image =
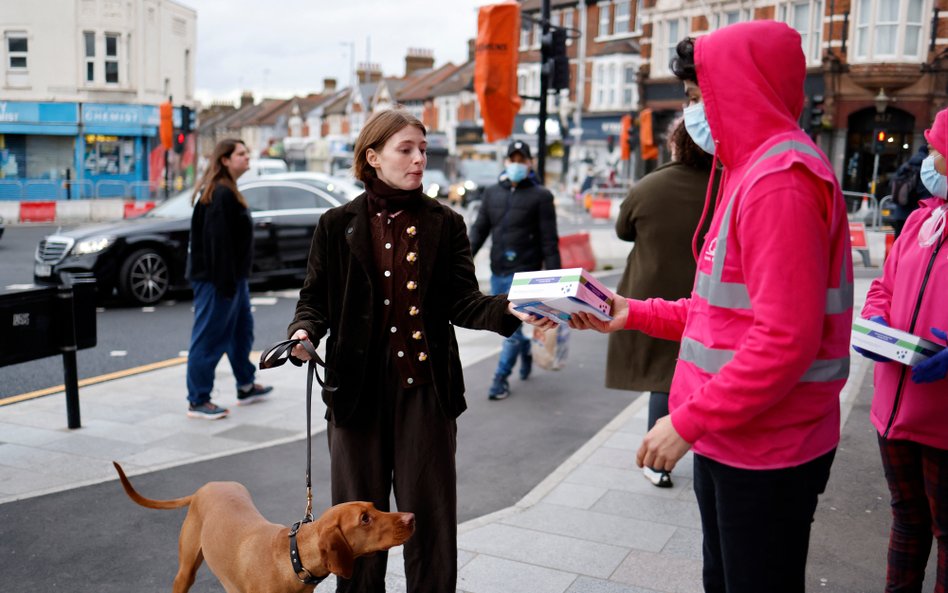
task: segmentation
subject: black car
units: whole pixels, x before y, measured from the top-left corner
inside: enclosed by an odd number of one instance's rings
[[[34,282],[40,285],[57,285],[69,278],[96,279],[99,297],[107,297],[116,292],[125,299],[138,304],[152,304],[164,297],[169,290],[190,288],[185,276],[191,214],[191,190],[176,195],[140,217],[50,235],[41,240],[35,253]],[[258,178],[239,184],[240,190],[247,201],[254,221],[254,256],[250,282],[258,282],[281,276],[304,277],[311,239],[320,215],[330,208],[343,204],[344,199],[301,181]]]

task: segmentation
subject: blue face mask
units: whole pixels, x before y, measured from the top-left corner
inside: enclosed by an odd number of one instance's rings
[[[527,177],[529,170],[526,164],[513,162],[506,165],[506,169],[505,170],[508,180],[514,183],[519,183]]]
[[[934,155],[930,155],[923,160],[920,170],[920,177],[922,182],[932,195],[936,197],[944,198],[948,197],[948,178],[935,170],[934,165]]]
[[[696,145],[709,154],[714,154],[715,150],[715,145],[706,116],[703,102],[693,104],[684,108],[684,121],[687,132]]]

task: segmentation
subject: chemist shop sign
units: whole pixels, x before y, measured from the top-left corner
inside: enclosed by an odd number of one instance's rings
[[[114,126],[137,126],[143,123],[143,117],[141,106],[137,105],[93,104],[86,103],[82,107],[82,120],[83,124],[90,125],[94,124]]]

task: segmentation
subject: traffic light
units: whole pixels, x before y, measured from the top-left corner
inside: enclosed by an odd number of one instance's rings
[[[823,95],[812,95],[810,101],[810,109],[809,126],[811,130],[815,132],[821,130],[823,126],[824,106],[824,99]]]
[[[160,117],[159,126],[159,136],[161,144],[166,150],[171,149],[173,144],[173,107],[171,101],[163,102],[159,107],[159,113]]]
[[[179,154],[184,152],[186,136],[183,131],[180,130],[174,134],[174,151]]]
[[[569,60],[566,48],[567,30],[556,28],[543,35],[541,43],[541,55],[543,56],[542,75],[547,78],[549,89],[556,91],[569,88]]]
[[[874,131],[872,148],[873,153],[877,154],[881,154],[885,152],[885,147],[888,137],[887,132],[883,129],[877,129]]]
[[[190,107],[185,105],[180,106],[181,121],[181,125],[180,129],[186,136],[192,132],[192,111]]]

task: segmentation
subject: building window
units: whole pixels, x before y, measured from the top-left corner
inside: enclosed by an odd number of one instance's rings
[[[95,57],[96,53],[95,48],[95,32],[83,32],[84,44],[85,70],[85,81],[92,84],[95,80]]]
[[[521,25],[520,40],[520,49],[524,50],[528,48],[530,43],[530,36],[531,26],[529,21],[524,20]]]
[[[635,32],[641,32],[643,28],[643,20],[644,0],[636,0],[635,7]]]
[[[8,58],[8,68],[11,70],[26,70],[28,66],[27,58],[28,50],[28,39],[26,33],[7,33],[6,37]]]
[[[608,36],[611,32],[611,5],[607,2],[599,2],[599,21],[598,36]]]
[[[750,9],[744,9],[732,8],[717,14],[717,24],[716,28],[720,28],[740,22],[748,21],[752,20]]]
[[[802,48],[808,62],[818,62],[821,58],[821,48],[823,21],[823,7],[822,0],[806,0],[801,2],[793,2],[780,6],[780,19],[796,30],[801,36]]]
[[[615,8],[613,32],[616,35],[624,34],[630,31],[630,0],[617,0],[615,4]]]
[[[120,82],[119,77],[119,35],[115,34],[105,34],[105,59],[104,64],[105,78],[105,82],[111,84],[117,84]]]
[[[855,58],[862,61],[888,59],[914,61],[922,58],[922,29],[923,25],[922,10],[922,0],[858,0],[856,7]]]
[[[595,65],[592,83],[593,90],[592,101],[590,107],[594,110],[616,110],[633,108],[637,101],[637,85],[636,78],[637,64],[617,56],[610,58],[604,58]]]
[[[636,69],[634,65],[630,64],[626,64],[624,67],[623,92],[623,101],[622,106],[625,108],[630,108],[634,107],[636,84]]]
[[[680,22],[676,19],[666,21],[666,59],[662,67],[666,70],[668,69],[671,62],[677,55],[676,49],[680,38]]]
[[[574,13],[572,9],[566,8],[562,13],[562,26],[565,28],[570,29],[574,27]]]

